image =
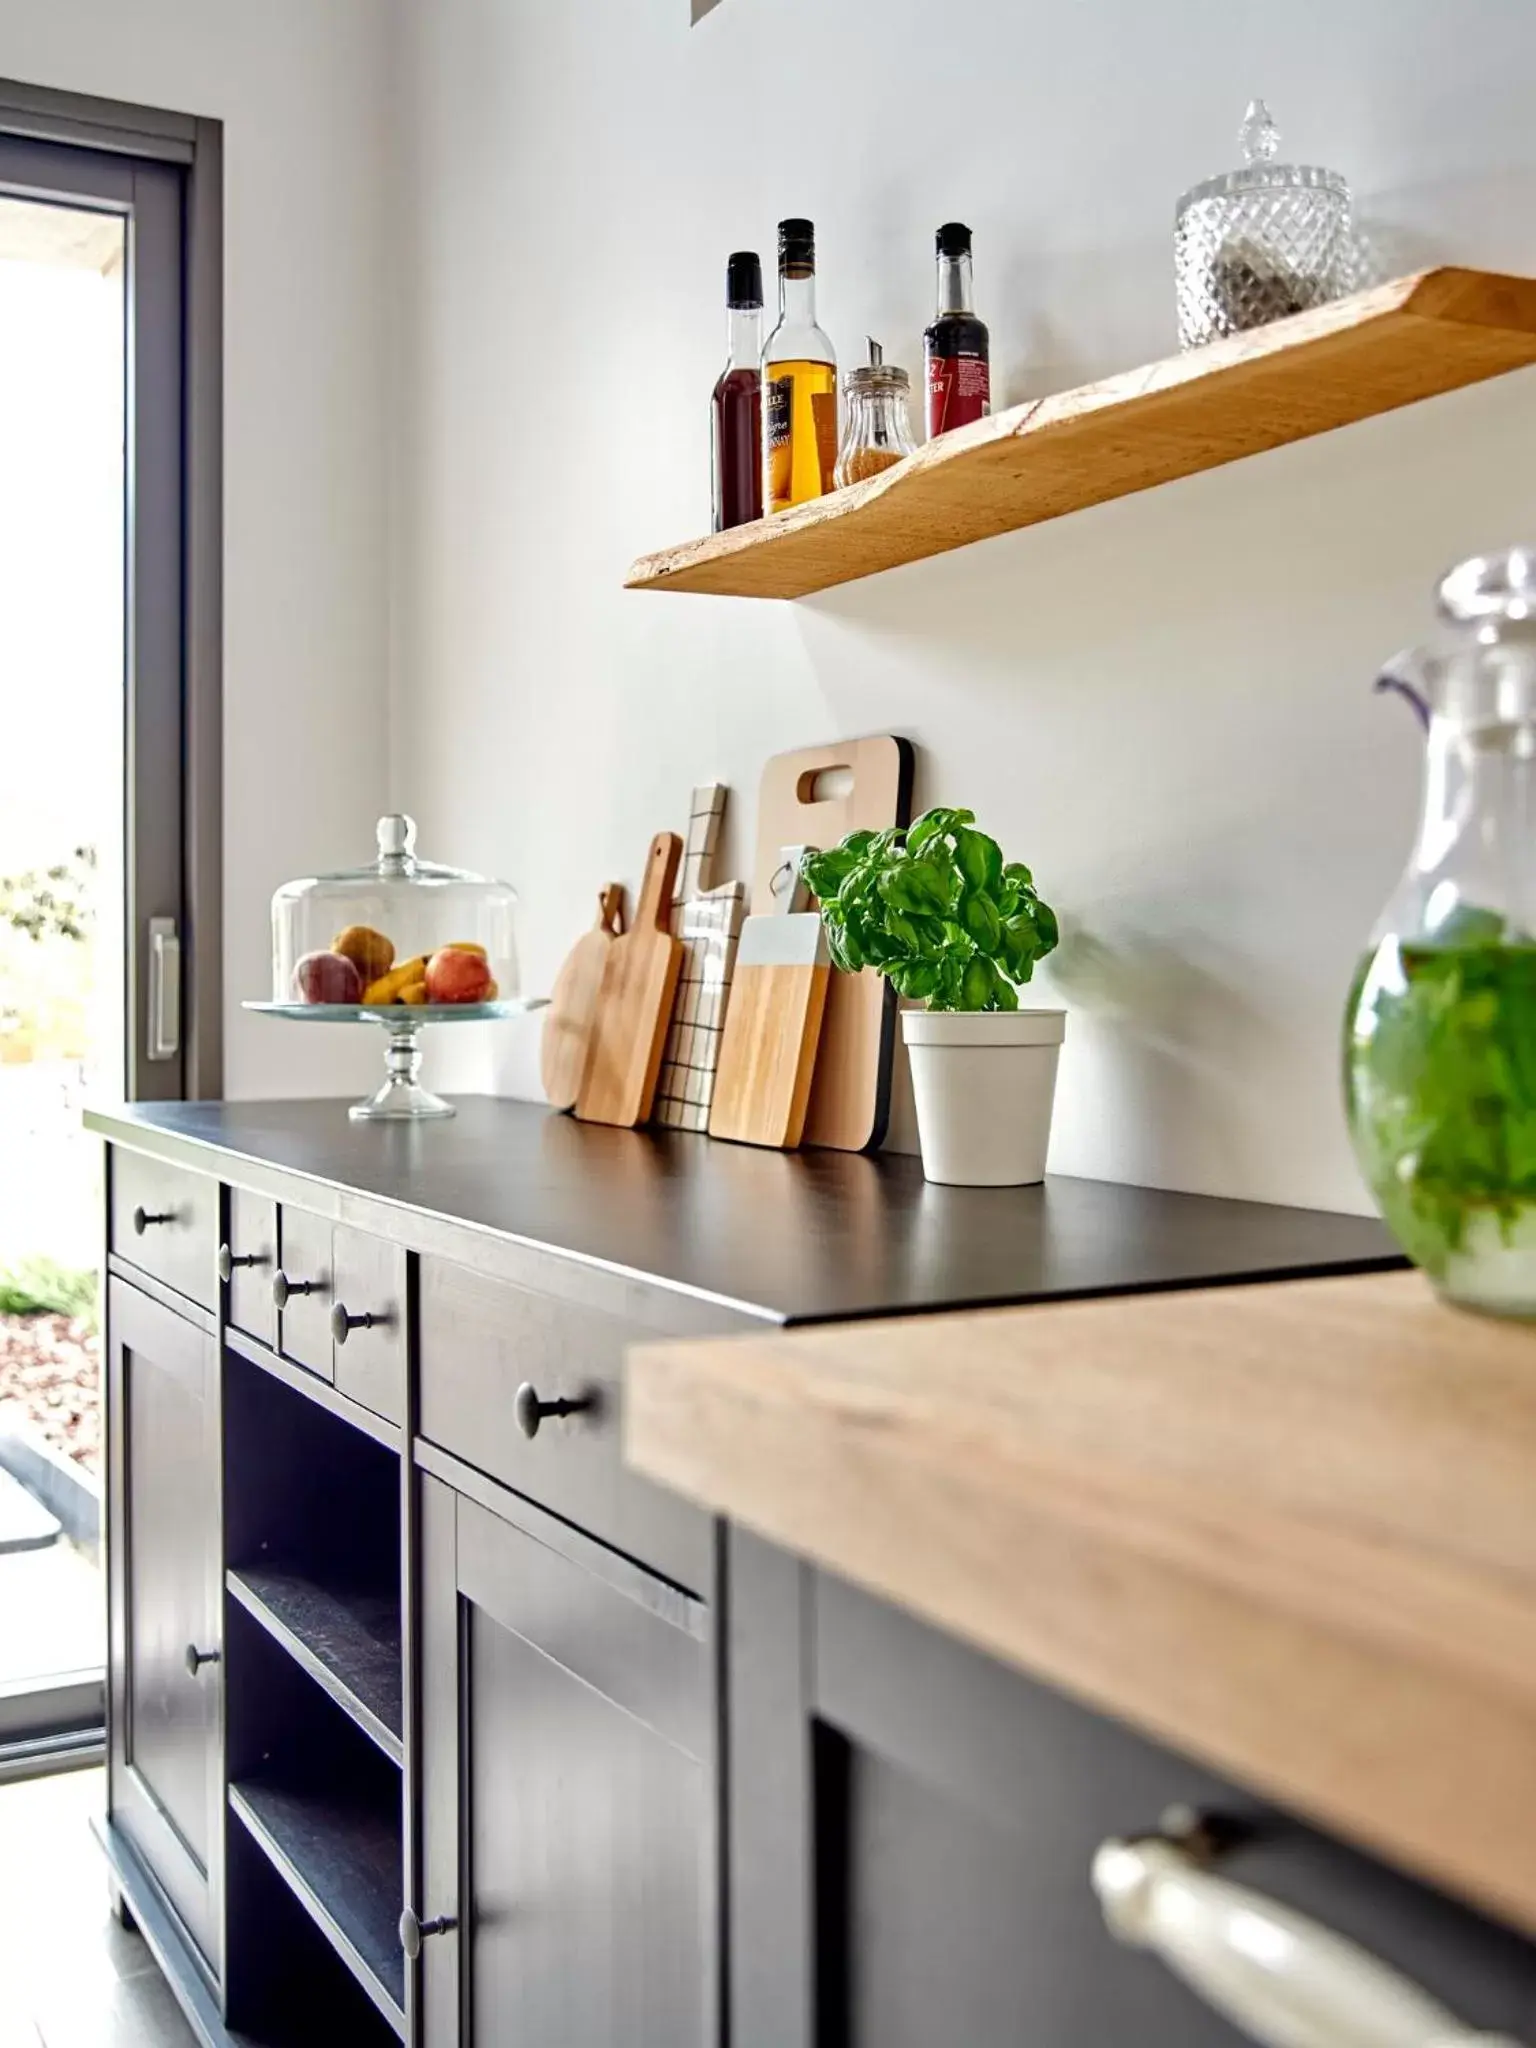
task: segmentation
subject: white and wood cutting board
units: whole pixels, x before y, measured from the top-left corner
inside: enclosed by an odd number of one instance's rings
[[[694,789],[683,867],[672,911],[671,930],[684,946],[683,968],[674,1002],[652,1120],[661,1125],[702,1132],[709,1127],[728,999],[745,910],[745,884],[739,881],[712,884],[727,793],[722,783]]]

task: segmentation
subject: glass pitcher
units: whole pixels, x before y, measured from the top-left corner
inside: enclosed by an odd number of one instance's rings
[[[1357,1157],[1389,1228],[1444,1296],[1465,1306],[1508,1316],[1536,1316],[1536,551],[1517,549],[1463,563],[1444,579],[1437,594],[1445,631],[1437,642],[1396,657],[1379,681],[1412,700],[1428,731],[1425,791],[1417,843],[1355,979],[1346,1021],[1345,1076],[1349,1120]]]

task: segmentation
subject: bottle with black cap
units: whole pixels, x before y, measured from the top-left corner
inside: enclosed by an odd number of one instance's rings
[[[712,403],[714,530],[718,533],[762,516],[761,337],[763,302],[761,261],[756,252],[735,252],[728,259],[727,284],[728,320],[728,362],[714,389]]]
[[[791,218],[779,224],[779,273],[780,317],[763,355],[763,493],[765,510],[774,514],[832,490],[839,442],[836,356],[831,341],[816,323],[814,225],[807,219]]]
[[[989,336],[987,327],[976,317],[972,305],[972,236],[968,226],[951,222],[939,228],[936,237],[937,273],[937,317],[924,335],[928,438],[988,416],[990,407]]]

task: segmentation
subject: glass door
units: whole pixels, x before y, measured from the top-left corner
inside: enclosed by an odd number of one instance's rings
[[[179,1099],[186,1085],[186,711],[184,175],[176,166],[0,134],[0,1767],[70,1753],[98,1738],[104,1715],[104,1596],[100,1573],[102,1148],[79,1127],[84,1099]]]

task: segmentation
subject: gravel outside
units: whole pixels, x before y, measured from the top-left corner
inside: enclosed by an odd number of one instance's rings
[[[0,1318],[0,1407],[13,1402],[48,1442],[94,1474],[99,1473],[101,1443],[100,1338],[83,1324],[57,1314]]]

